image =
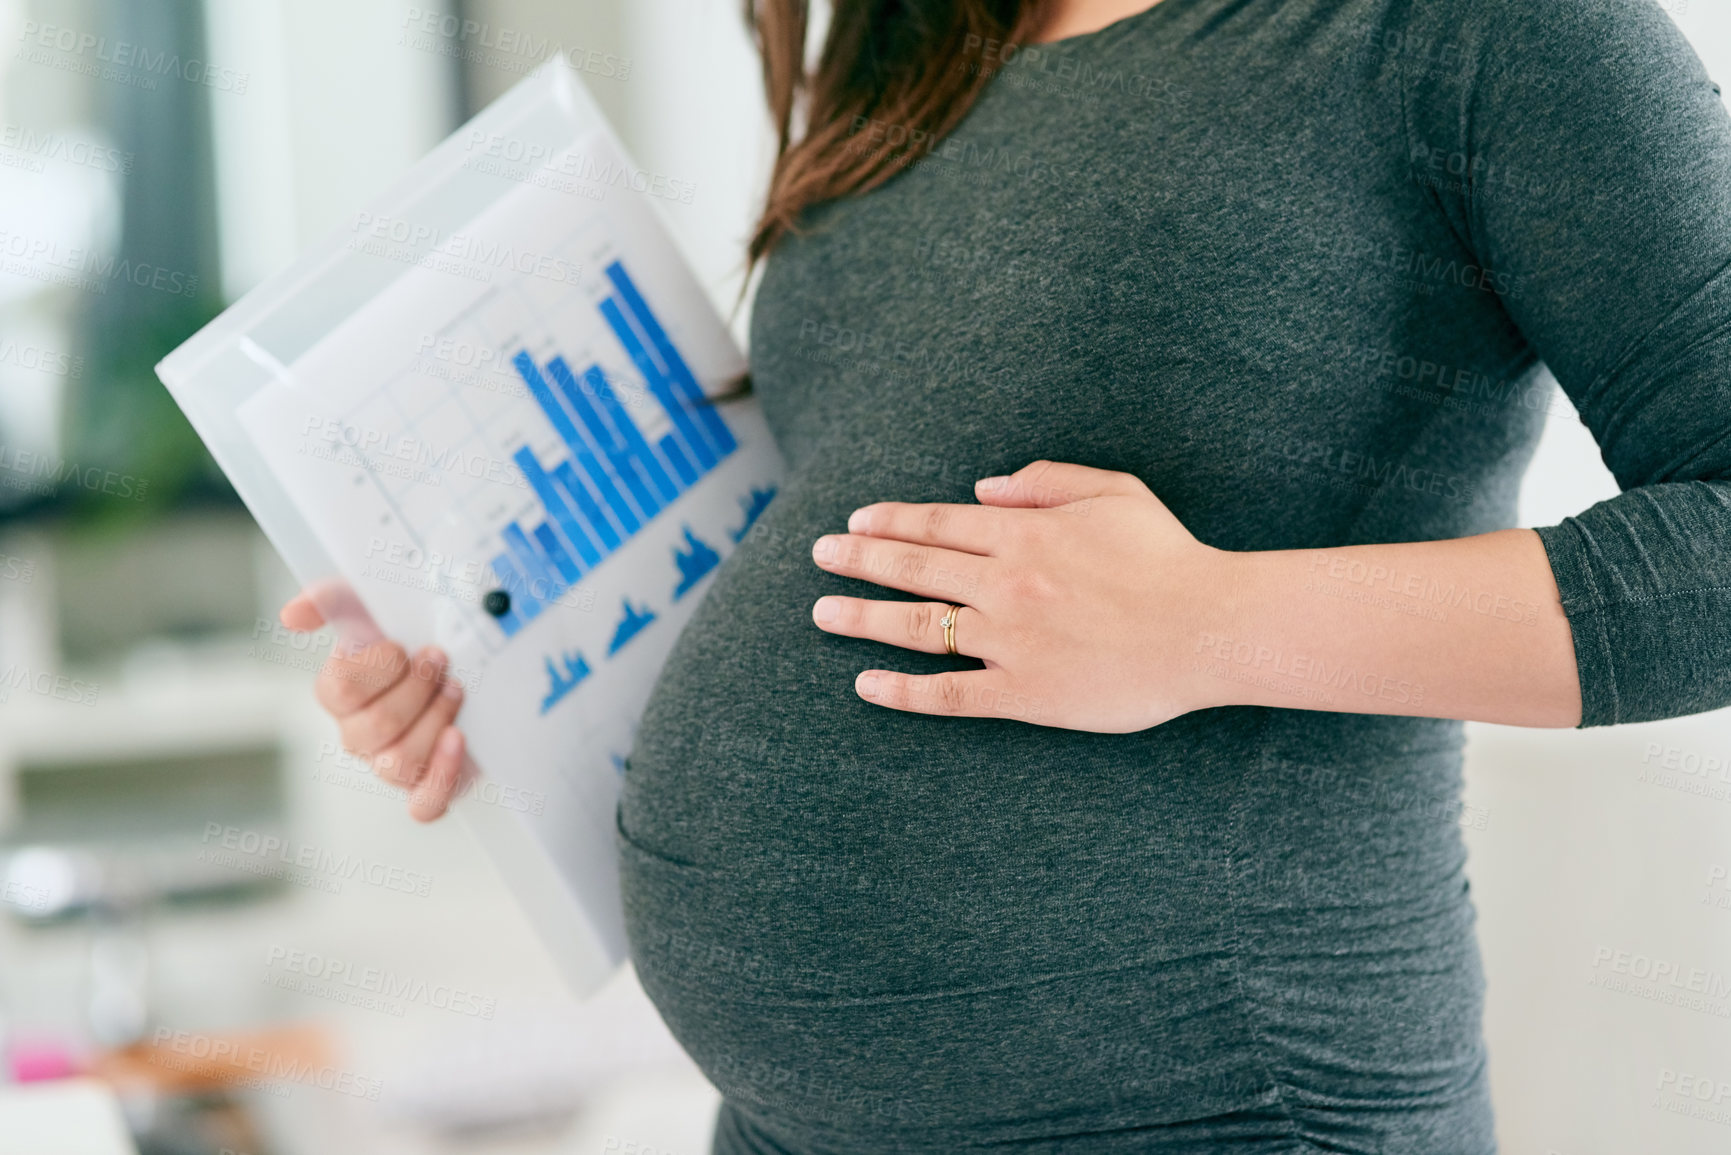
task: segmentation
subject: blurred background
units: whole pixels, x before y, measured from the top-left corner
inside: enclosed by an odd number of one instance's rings
[[[662,215],[724,315],[740,289],[742,243],[772,157],[755,60],[731,0],[0,0],[0,1053],[0,1151],[280,1155],[581,1152],[702,1155],[718,1097],[665,1033],[628,971],[584,1004],[566,995],[540,942],[461,825],[413,825],[398,797],[341,754],[308,689],[331,639],[282,633],[274,615],[294,584],[151,372],[160,356],[379,193],[428,148],[555,51],[598,52],[626,65],[585,78],[642,166],[695,184],[690,203],[663,202]],[[1464,826],[1490,987],[1487,1023],[1501,1139],[1508,1153],[1720,1152],[1731,1148],[1731,718],[1724,714],[1581,734],[1471,726]],[[1523,524],[1549,524],[1616,491],[1590,437],[1560,396],[1523,496]],[[1664,0],[1717,80],[1731,76],[1731,5],[1724,0]],[[315,1081],[236,1077],[223,1049],[247,1048],[335,1076]],[[368,862],[359,875],[280,870],[284,850]]]

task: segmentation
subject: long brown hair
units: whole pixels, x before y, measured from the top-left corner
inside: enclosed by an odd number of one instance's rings
[[[815,204],[869,191],[929,150],[963,119],[1005,56],[1002,47],[1030,34],[1043,16],[1048,0],[831,0],[832,15],[815,69],[805,63],[811,0],[744,0],[745,16],[759,50],[767,98],[779,142],[768,195],[748,245],[746,277],[784,235],[798,230],[800,214]],[[752,391],[749,371],[711,401],[729,400]]]
[[[833,0],[830,24],[815,68],[807,68],[805,55],[811,0],[745,0],[745,15],[759,49],[769,107],[779,140],[768,196],[748,246],[749,265],[754,266],[786,232],[797,230],[800,213],[814,204],[873,189],[932,146],[964,118],[993,73],[997,56],[983,51],[988,44],[1003,45],[1031,32],[1047,0]],[[803,133],[795,138],[795,119],[803,119]]]

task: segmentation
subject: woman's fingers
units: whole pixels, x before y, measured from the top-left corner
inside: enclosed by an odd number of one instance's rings
[[[333,578],[312,583],[305,587],[279,611],[279,618],[286,627],[303,632],[328,624],[336,626],[345,639],[357,646],[382,641],[382,633],[351,586],[341,579]]]
[[[310,596],[304,590],[286,603],[279,612],[279,619],[286,628],[299,632],[309,632],[317,629],[325,624],[325,619]]]
[[[850,515],[846,528],[853,534],[943,547],[979,555],[993,555],[1002,543],[1008,519],[1016,515],[986,506],[931,503],[883,502],[861,507]]]
[[[1005,717],[1035,722],[1041,714],[1042,704],[1013,688],[1007,675],[998,667],[978,671],[952,672],[929,675],[911,675],[879,670],[864,671],[856,680],[856,690],[865,700],[896,710],[934,715],[965,717]]]
[[[412,658],[396,642],[378,641],[352,648],[341,646],[330,656],[315,682],[315,698],[339,721],[344,748],[368,760],[381,779],[410,790],[409,815],[427,823],[441,817],[461,784],[466,741],[453,722],[465,696],[459,683],[444,681],[449,659],[438,647],[425,647]],[[329,582],[303,590],[283,606],[278,616],[285,627],[303,632],[319,629],[328,620],[319,603],[323,598],[345,632],[378,637],[351,589],[341,583]]]
[[[461,731],[454,725],[447,725],[438,735],[427,763],[426,773],[409,795],[409,815],[417,821],[431,822],[444,814],[461,781],[466,741]]]
[[[340,718],[342,740],[345,747],[361,757],[371,757],[394,742],[410,728],[423,713],[438,692],[448,661],[442,652],[433,647],[427,647],[416,654],[405,675],[363,707]]]
[[[1141,480],[1128,473],[1104,470],[1072,463],[1043,461],[1034,462],[1011,475],[984,479],[976,483],[975,493],[982,504],[1001,507],[1048,508],[1069,505],[1095,497],[1148,495],[1152,492]]]
[[[340,644],[327,659],[314,685],[315,699],[329,712],[340,720],[361,709],[397,684],[409,671],[411,663],[405,650],[394,642],[383,641],[350,652]]]
[[[883,601],[826,595],[813,605],[813,621],[827,632],[849,637],[864,638],[926,653],[946,653],[942,621],[951,609],[950,603]],[[952,631],[958,654],[985,659],[993,654],[992,631],[984,614],[976,608],[963,605],[959,611]]]
[[[971,601],[991,560],[973,554],[849,534],[821,536],[813,546],[813,560],[827,571],[930,598],[964,602]]]
[[[462,703],[463,689],[457,682],[446,682],[401,734],[371,758],[374,771],[381,779],[406,789],[416,788],[429,768],[439,736],[452,722]]]

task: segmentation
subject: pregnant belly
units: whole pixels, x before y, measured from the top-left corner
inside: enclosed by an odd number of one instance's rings
[[[825,592],[899,596],[823,573],[808,560],[811,540],[842,522],[855,502],[831,509],[789,487],[726,568],[678,644],[641,724],[619,810],[619,847],[629,935],[640,978],[680,1041],[726,1095],[840,1134],[885,1127],[960,1127],[1009,1139],[1049,1133],[1055,1118],[1100,1128],[1199,1117],[1267,1102],[1271,1054],[1255,1042],[1253,1003],[1279,997],[1257,945],[1300,931],[1309,954],[1336,957],[1340,933],[1389,952],[1387,926],[1404,926],[1442,1002],[1471,993],[1467,963],[1458,993],[1435,979],[1437,951],[1469,945],[1448,876],[1458,868],[1435,816],[1339,808],[1339,782],[1321,767],[1281,794],[1270,788],[1270,752],[1283,748],[1281,717],[1321,717],[1241,708],[1199,712],[1137,735],[1088,735],[1000,719],[951,719],[885,711],[854,695],[853,676],[871,665],[926,673],[970,663],[822,633],[809,621],[810,604]],[[1398,974],[1383,979],[1391,1006],[1412,994]]]
[[[924,654],[821,632],[810,620],[810,605],[826,591],[892,598],[908,595],[824,573],[810,561],[810,542],[845,519],[847,509],[821,511],[790,486],[726,567],[675,648],[646,713],[629,764],[619,819],[628,848],[739,886],[727,918],[744,921],[765,967],[829,977],[813,981],[839,995],[908,992],[1137,959],[1172,939],[1161,927],[1179,919],[1204,938],[1211,931],[1206,896],[1222,882],[1226,808],[1256,725],[1257,711],[1215,711],[1134,735],[1094,735],[997,718],[940,718],[886,710],[857,698],[853,677],[872,665],[924,673],[976,666],[970,659]]]

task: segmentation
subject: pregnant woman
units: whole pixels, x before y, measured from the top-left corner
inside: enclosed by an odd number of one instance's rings
[[[817,65],[804,69],[805,0],[761,0],[752,7],[782,147],[752,254],[766,258],[751,325],[752,380],[790,467],[783,491],[723,570],[667,665],[636,738],[617,819],[624,894],[637,974],[676,1036],[724,1094],[715,1150],[806,1155],[909,1151],[1486,1153],[1495,1149],[1459,796],[1463,718],[1536,727],[1600,726],[1677,716],[1731,704],[1731,116],[1687,43],[1652,0],[928,0],[838,0]],[[319,684],[349,743],[410,787],[418,817],[441,812],[463,747],[436,669],[396,652],[403,675],[385,689],[334,663]],[[1513,530],[1517,487],[1552,404],[1547,366],[1595,436],[1623,492],[1552,527]],[[284,619],[318,624],[301,600]]]

